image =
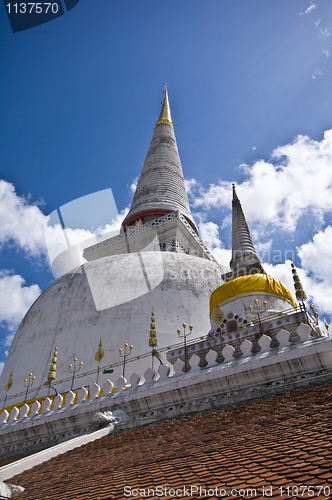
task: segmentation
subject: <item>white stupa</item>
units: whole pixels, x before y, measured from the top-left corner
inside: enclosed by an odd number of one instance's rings
[[[0,400],[8,394],[7,407],[24,401],[26,391],[23,381],[27,379],[26,385],[31,383],[27,399],[31,400],[47,394],[50,382],[59,394],[83,385],[87,387],[96,382],[98,363],[96,353],[101,339],[103,356],[101,360],[98,382],[101,386],[110,375],[102,373],[104,369],[121,361],[119,350],[126,344],[134,346],[128,358],[135,358],[128,369],[128,375],[151,364],[151,357],[137,360],[137,356],[150,352],[149,339],[151,310],[155,312],[158,348],[169,346],[178,342],[177,329],[185,322],[193,324],[195,336],[206,335],[209,330],[209,299],[211,292],[223,283],[221,276],[229,269],[218,264],[200,239],[190,210],[168,102],[167,89],[165,88],[163,106],[142,171],[130,211],[124,221],[121,234],[84,250],[84,257],[88,262],[61,277],[42,293],[25,316],[14,337],[0,380]],[[122,366],[114,367],[114,379],[122,374]],[[5,386],[12,372],[12,385],[7,392]],[[57,361],[52,361],[57,344]],[[77,370],[73,383],[72,371]]]

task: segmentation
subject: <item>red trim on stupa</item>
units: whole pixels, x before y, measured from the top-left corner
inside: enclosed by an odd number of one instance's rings
[[[169,210],[149,210],[145,211],[139,212],[133,215],[126,223],[124,227],[125,228],[128,226],[132,225],[132,223],[136,220],[142,220],[144,217],[149,216],[163,216],[172,212]]]

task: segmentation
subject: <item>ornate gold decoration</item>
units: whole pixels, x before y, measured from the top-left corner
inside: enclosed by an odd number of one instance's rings
[[[56,377],[56,369],[57,355],[57,351],[58,349],[57,344],[56,344],[52,360],[52,364],[50,366],[50,370],[48,374],[48,382],[51,383]]]
[[[161,124],[167,124],[173,127],[173,122],[172,124],[170,109],[168,100],[167,85],[168,84],[164,84],[164,99],[161,112],[159,118],[157,122],[156,127]]]
[[[74,365],[70,364],[69,366],[69,370],[72,375],[71,390],[73,389],[74,381],[76,373],[79,372],[83,365],[83,362],[81,361],[78,368],[76,366],[78,360],[76,359],[78,358],[74,358]]]
[[[223,320],[225,316],[225,313],[218,308],[218,309],[214,311],[211,318],[213,322],[220,325]]]
[[[152,308],[150,331],[149,346],[153,348],[157,346],[157,341],[155,325],[155,320],[154,311]]]
[[[99,365],[100,363],[104,356],[104,352],[102,348],[102,341],[100,338],[100,340],[97,352],[95,354],[95,358],[94,356],[95,361],[97,361]]]
[[[288,302],[295,308],[297,307],[296,303],[288,290],[281,282],[266,274],[255,274],[248,276],[242,276],[234,279],[224,284],[212,292],[210,299],[210,317],[214,310],[216,301],[220,307],[241,297],[263,295],[270,295],[284,299]]]
[[[35,380],[35,375],[34,377],[32,373],[29,373],[29,375],[28,379],[24,379],[24,387],[26,387],[26,391],[25,395],[24,404],[25,404],[27,397],[27,396],[29,389],[33,384]]]
[[[189,331],[190,332],[186,333],[186,327],[187,327],[186,323],[183,323],[183,335],[181,335],[181,331],[179,328],[177,331],[179,337],[184,339],[184,361],[185,365],[184,367],[184,371],[187,371],[187,337],[192,334],[193,327],[191,324],[189,327]]]
[[[12,386],[13,385],[13,381],[12,377],[13,373],[13,369],[10,374],[9,378],[6,384],[5,385],[5,390],[7,394],[8,392]]]
[[[125,350],[124,353],[125,354],[122,354],[123,350],[121,347],[119,350],[120,357],[123,359],[123,377],[125,377],[125,369],[127,357],[131,352],[133,348],[133,345],[130,345],[129,348],[129,352],[127,352],[128,347],[128,343],[126,342],[124,345]]]
[[[307,300],[307,296],[304,290],[296,269],[292,259],[289,260],[291,260],[291,264],[293,277],[295,292],[296,297],[299,302],[304,302]],[[313,312],[314,310],[314,306],[315,305],[311,304],[310,308]]]

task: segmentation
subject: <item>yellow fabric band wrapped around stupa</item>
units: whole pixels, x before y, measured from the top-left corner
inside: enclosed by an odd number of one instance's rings
[[[266,274],[256,274],[248,276],[243,276],[232,280],[224,284],[212,292],[210,299],[210,316],[216,305],[221,306],[237,298],[258,294],[269,294],[283,299],[287,301],[296,309],[297,307],[296,303],[288,290],[281,282]]]

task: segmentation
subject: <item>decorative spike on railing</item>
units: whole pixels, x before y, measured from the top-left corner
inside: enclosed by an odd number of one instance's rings
[[[56,371],[57,353],[57,349],[58,351],[57,343],[54,352],[54,354],[52,360],[52,362],[50,366],[50,370],[48,374],[48,382],[51,383],[56,377]]]
[[[156,330],[154,310],[152,308],[150,331],[149,346],[153,348],[157,346],[157,343]]]
[[[304,290],[296,269],[292,259],[289,260],[291,260],[291,264],[293,277],[295,291],[296,297],[298,301],[303,303],[307,300],[307,296]]]

